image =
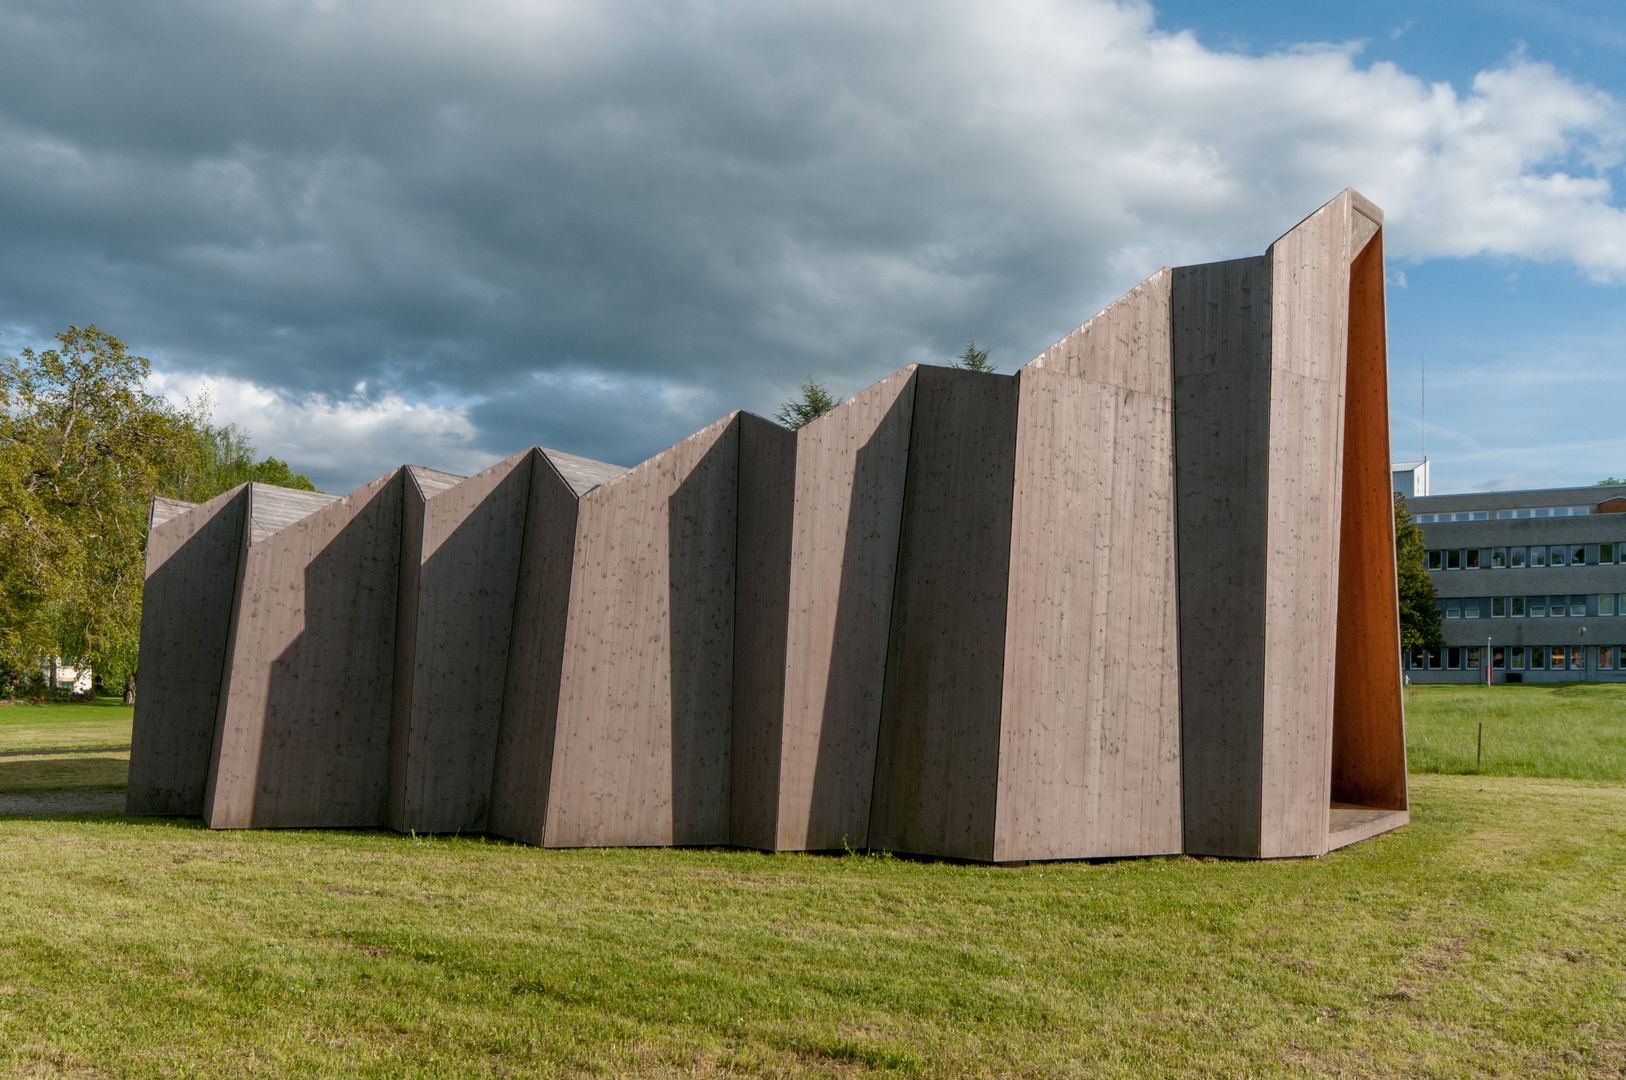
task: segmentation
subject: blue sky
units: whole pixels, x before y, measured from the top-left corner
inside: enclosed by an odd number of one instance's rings
[[[1626,477],[1626,287],[1618,277],[1599,282],[1568,260],[1538,261],[1509,255],[1393,261],[1389,294],[1392,442],[1397,458],[1422,454],[1423,366],[1427,365],[1427,444],[1436,492],[1589,484],[1606,476]],[[1360,63],[1389,62],[1423,79],[1468,87],[1477,73],[1518,54],[1553,66],[1560,74],[1626,102],[1626,4],[1594,2],[1552,3],[1487,0],[1481,2],[1397,3],[1258,3],[1227,5],[1177,1],[1158,5],[1161,26],[1189,28],[1207,45],[1257,55],[1311,41],[1360,42]],[[1619,206],[1620,169],[1608,170]]]
[[[1253,254],[1345,186],[1357,187],[1387,211],[1394,449],[1399,458],[1418,452],[1418,361],[1428,359],[1428,447],[1437,491],[1576,484],[1625,473],[1626,336],[1625,19],[1606,4],[1141,4],[1108,0],[778,0],[554,0],[548,3],[406,0],[186,0],[140,9],[106,0],[0,0],[0,349],[42,343],[65,325],[97,323],[155,362],[154,387],[177,398],[209,393],[217,415],[338,492],[405,461],[468,473],[533,442],[629,465],[741,406],[767,415],[809,374],[848,395],[908,362],[947,362],[973,333],[1009,372],[1159,267]]]

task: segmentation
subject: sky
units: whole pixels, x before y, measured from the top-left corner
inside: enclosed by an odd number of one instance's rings
[[[1427,371],[1426,447],[1437,492],[1583,484],[1626,473],[1626,111],[1626,17],[1615,4],[1453,0],[1425,4],[897,0],[518,2],[514,0],[251,0],[134,5],[86,0],[0,0],[0,351],[43,346],[65,326],[96,324],[154,362],[153,389],[179,401],[207,393],[215,413],[331,491],[345,492],[404,461],[467,474],[533,443],[632,465],[738,407],[769,415],[809,376],[845,396],[910,362],[947,363],[972,336],[1011,372],[1159,267],[1254,254],[1348,185],[1386,210],[1394,456],[1422,452],[1422,369]]]

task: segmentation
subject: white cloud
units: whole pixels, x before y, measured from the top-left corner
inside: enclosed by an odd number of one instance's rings
[[[214,371],[224,409],[228,377],[275,399],[246,409],[265,448],[340,462],[376,445],[453,469],[478,445],[517,448],[531,441],[632,461],[688,434],[694,417],[746,406],[766,413],[809,372],[846,393],[913,359],[948,359],[973,332],[1009,371],[1159,266],[1255,253],[1344,186],[1355,186],[1387,210],[1390,258],[1492,255],[1570,262],[1601,281],[1626,281],[1626,220],[1615,186],[1626,138],[1619,102],[1519,53],[1464,86],[1433,85],[1347,45],[1312,44],[1262,57],[1228,53],[1158,29],[1150,6],[1101,0],[710,1],[516,0],[178,3],[157,11],[109,3],[50,5],[0,1],[0,321],[42,330],[97,320],[176,372]]]
[[[343,494],[403,463],[423,464],[469,476],[498,459],[474,446],[478,435],[465,407],[412,404],[395,394],[369,399],[361,386],[351,398],[334,399],[321,394],[295,395],[228,376],[153,372],[148,388],[178,405],[210,398],[214,424],[235,424],[249,435],[260,455],[286,459],[298,471],[308,472],[324,489]]]

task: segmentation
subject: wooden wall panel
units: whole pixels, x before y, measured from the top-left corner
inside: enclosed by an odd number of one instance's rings
[[[409,685],[408,714],[395,713],[396,729],[405,745],[397,769],[392,769],[391,826],[401,832],[483,832],[486,828],[529,493],[533,455],[527,450],[463,481],[445,474],[409,477],[407,503],[423,506],[419,542],[411,543],[410,514],[403,540],[401,611],[408,610],[406,583],[409,575],[417,576],[410,668],[403,670],[397,660],[397,684]],[[409,552],[421,561],[414,567]]]
[[[545,837],[547,847],[728,843],[735,561],[739,420],[735,413],[587,494],[580,502],[572,590]]]
[[[1408,809],[1403,700],[1399,669],[1386,658],[1399,655],[1400,641],[1390,468],[1383,248],[1379,223],[1368,208],[1354,216],[1355,243],[1362,248],[1351,266],[1348,376],[1347,380],[1331,792],[1333,802],[1399,811]]]
[[[1182,848],[1177,611],[1174,551],[1174,473],[1169,271],[1164,269],[1018,372],[1019,396],[995,861],[1178,853]]]
[[[1317,211],[1272,245],[1272,362],[1266,626],[1261,856],[1318,855],[1326,850],[1329,811],[1343,451],[1344,387],[1348,333],[1348,260],[1351,237],[1350,198],[1344,193]]]
[[[387,822],[389,748],[404,470],[398,470],[249,545],[242,558],[241,579],[204,810],[207,823],[213,828],[382,826]],[[248,509],[251,535],[260,486],[254,485]]]
[[[869,837],[873,848],[988,861],[993,856],[1018,397],[1015,377],[926,367],[917,370],[903,515]]]
[[[916,368],[911,364],[797,431],[794,539],[790,561],[789,626],[785,656],[784,733],[776,845],[781,850],[836,849],[867,844],[909,449]]]
[[[1259,857],[1262,833],[1264,670],[1271,379],[1271,266],[1268,256],[1173,269],[1171,280],[1171,340],[1174,371],[1175,478],[1179,612],[1182,779],[1185,849],[1194,854]]]
[[[792,561],[791,543],[795,513],[798,439],[795,432],[744,412],[740,416],[739,447],[737,561],[738,573],[734,617],[734,656],[731,751],[730,843],[774,851],[776,847],[781,782],[780,762],[785,704],[786,644]]]
[[[202,810],[244,535],[248,488],[243,484],[195,508],[175,500],[155,500],[148,534],[145,581],[126,812],[133,815],[198,815]]]
[[[550,452],[533,447],[530,484],[496,752],[491,783],[491,807],[486,828],[493,833],[537,846],[543,843],[552,772],[553,752],[569,612],[578,518],[578,491],[557,467]],[[583,491],[594,486],[577,475]]]

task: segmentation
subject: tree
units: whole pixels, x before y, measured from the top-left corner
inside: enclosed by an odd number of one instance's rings
[[[969,338],[965,349],[959,357],[951,363],[951,367],[977,372],[994,373],[998,366],[989,362],[989,349],[977,349],[974,338]]]
[[[1409,650],[1419,648],[1438,648],[1444,645],[1441,627],[1441,615],[1437,601],[1437,590],[1425,567],[1425,538],[1408,511],[1404,497],[1397,492],[1394,496],[1396,547],[1402,648]]]
[[[190,502],[203,502],[240,484],[250,481],[303,490],[316,490],[308,476],[294,472],[286,462],[270,457],[254,462],[255,449],[245,433],[235,425],[216,426],[211,423],[212,403],[206,390],[191,408],[193,452],[185,458],[177,472],[164,478],[164,493]]]
[[[37,354],[29,348],[0,362],[0,664],[25,669],[48,657],[69,656],[96,667],[105,682],[117,684],[133,670],[138,640],[147,507],[151,495],[162,490],[164,478],[183,472],[196,451],[194,418],[145,390],[149,361],[129,354],[123,343],[93,326],[56,335],[60,346]]]
[[[778,421],[793,430],[801,427],[839,405],[843,399],[831,396],[823,384],[815,382],[811,375],[800,385],[801,397],[785,402],[775,415]]]
[[[1619,479],[1611,476],[1596,483],[1594,486],[1609,486],[1626,485],[1626,479]]]

